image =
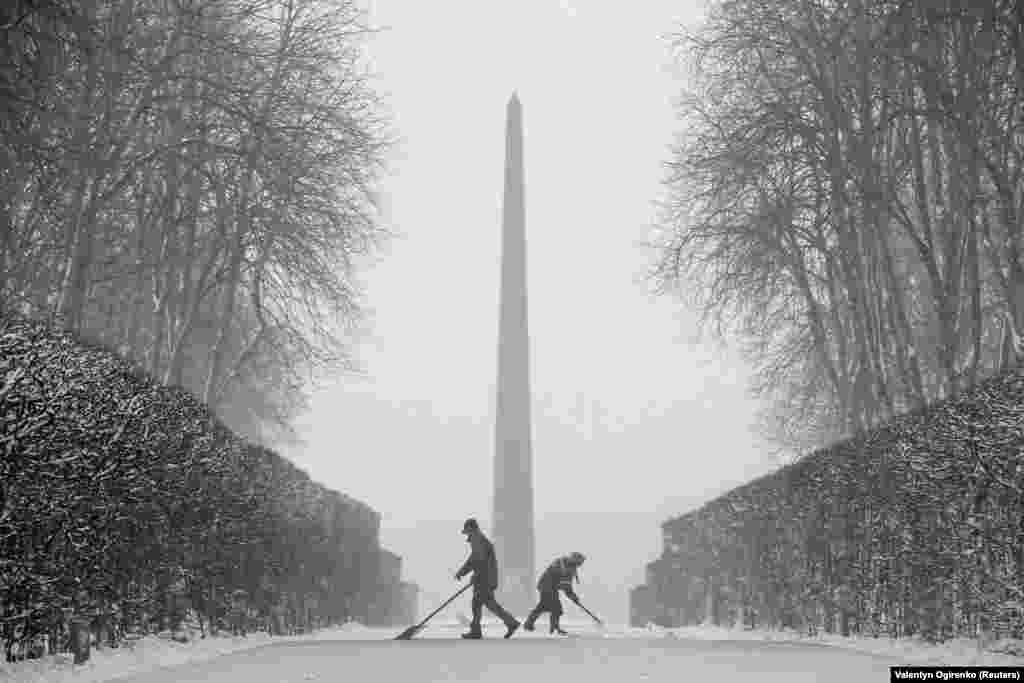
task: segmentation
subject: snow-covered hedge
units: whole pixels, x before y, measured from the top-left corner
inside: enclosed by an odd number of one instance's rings
[[[994,636],[1021,637],[1024,621],[1024,372],[1016,371],[991,379],[956,397],[815,453],[715,499],[698,510],[664,522],[664,554],[648,566],[648,585],[633,592],[635,622],[651,618],[665,625],[729,622],[899,636],[916,635],[938,640],[985,631]]]
[[[35,322],[0,317],[0,635],[6,646],[46,632],[58,640],[68,614],[109,615],[110,628],[142,626],[178,618],[190,608],[208,619],[226,616],[229,598],[236,590],[236,611],[268,613],[272,606],[305,616],[311,607],[320,621],[333,621],[359,609],[360,595],[377,581],[379,515],[366,505],[320,485],[275,452],[246,443],[230,432],[189,392],[161,385],[109,350]]]

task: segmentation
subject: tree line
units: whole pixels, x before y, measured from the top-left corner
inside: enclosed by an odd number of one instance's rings
[[[804,452],[958,393],[1018,362],[1024,325],[1024,5],[1015,1],[919,0],[717,0],[700,29],[675,33],[672,40],[692,78],[678,105],[683,126],[670,159],[655,279],[663,292],[677,292],[699,306],[712,332],[739,341],[756,370],[752,391],[767,401],[761,427],[782,450]]]
[[[303,407],[302,389],[311,369],[352,367],[345,340],[359,320],[360,296],[354,268],[383,236],[375,217],[373,188],[388,142],[385,119],[362,58],[362,41],[371,32],[353,0],[19,0],[0,8],[0,255],[0,305],[8,312],[46,320],[101,341],[167,384],[186,387],[244,437],[268,442],[289,437],[288,420]]]

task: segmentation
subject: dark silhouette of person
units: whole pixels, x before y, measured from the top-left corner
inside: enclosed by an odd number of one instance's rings
[[[575,603],[579,605],[579,599],[573,588],[573,581],[578,582],[577,569],[585,562],[585,556],[578,552],[574,552],[569,555],[558,558],[551,563],[541,576],[537,585],[540,596],[539,602],[528,616],[523,625],[526,630],[533,631],[536,619],[545,612],[549,612],[550,632],[562,635],[569,635],[560,626],[560,620],[563,610],[558,594],[559,589],[565,592],[566,596]]]
[[[493,544],[481,531],[476,519],[470,518],[464,523],[462,531],[471,547],[471,554],[455,575],[456,581],[472,571],[473,596],[472,601],[472,619],[469,631],[461,636],[470,639],[482,639],[481,623],[482,608],[486,607],[503,621],[507,630],[504,637],[509,638],[521,624],[495,600],[495,592],[498,586],[498,566]]]

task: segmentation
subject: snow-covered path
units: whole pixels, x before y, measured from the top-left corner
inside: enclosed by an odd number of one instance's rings
[[[277,643],[200,662],[119,679],[123,683],[304,683],[308,681],[362,680],[415,682],[426,681],[484,681],[502,683],[555,680],[570,681],[728,681],[888,681],[888,667],[900,662],[859,652],[811,644],[777,642],[694,640],[639,633],[612,633],[584,630],[578,637],[556,639],[535,632],[503,641],[500,628],[492,627],[484,641],[463,641],[458,638],[459,626],[428,629],[412,641],[392,641],[394,633],[370,630],[336,639],[327,637],[304,641]]]
[[[752,681],[889,681],[888,662],[870,655],[820,646],[748,641],[693,641],[658,639],[601,640],[580,638],[561,642],[532,639],[462,643],[432,639],[411,642],[379,641],[350,641],[279,644],[233,654],[210,661],[123,679],[135,683],[237,683],[304,683],[308,681],[421,681],[518,683],[551,680],[574,681]]]
[[[640,681],[696,681],[712,675],[715,680],[812,681],[887,681],[889,665],[1023,666],[1024,657],[979,650],[976,640],[957,640],[935,645],[916,640],[822,635],[810,637],[791,631],[762,631],[703,626],[639,629],[617,626],[598,631],[591,622],[566,620],[565,626],[581,637],[557,640],[544,634],[519,632],[512,640],[502,641],[500,624],[485,625],[486,641],[462,641],[458,636],[466,627],[456,619],[436,620],[411,641],[393,641],[402,628],[385,629],[349,624],[305,635],[272,638],[262,633],[244,638],[218,637],[183,644],[152,636],[113,649],[94,650],[92,659],[83,666],[72,666],[70,654],[9,664],[0,661],[0,680],[4,683],[98,683],[117,680],[123,683],[161,683],[173,681],[207,681],[231,683],[304,683],[308,681],[490,681]],[[1024,652],[1024,641],[1003,641],[991,644],[1004,652]]]

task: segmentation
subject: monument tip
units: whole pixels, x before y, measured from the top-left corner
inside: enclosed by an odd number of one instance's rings
[[[509,103],[510,104],[519,104],[520,102],[517,91],[513,89],[513,92],[510,98]]]

